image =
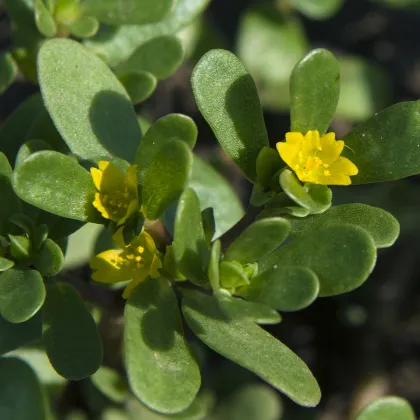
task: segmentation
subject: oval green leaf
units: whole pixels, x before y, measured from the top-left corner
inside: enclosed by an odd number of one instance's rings
[[[175,201],[180,195],[184,189],[190,177],[192,165],[192,153],[189,147],[182,141],[174,139],[167,142],[163,148],[155,155],[148,168],[144,176],[144,185],[142,193],[142,197],[144,212],[148,219],[155,220],[159,218],[167,207]]]
[[[210,165],[196,156],[194,156],[191,179],[190,178],[189,187],[193,188],[199,198],[201,211],[212,207],[216,224],[216,230],[212,240],[217,239],[237,223],[245,214],[243,206],[241,202],[232,187],[225,178]]]
[[[96,373],[91,376],[91,379],[94,385],[106,396],[112,401],[116,403],[122,403],[127,397],[129,393],[128,385],[126,379],[115,370],[110,368],[106,366],[102,366]]]
[[[0,314],[8,321],[14,323],[19,323],[27,321],[36,314],[43,304],[45,299],[45,287],[41,276],[38,271],[29,269],[11,268],[0,275]]]
[[[68,29],[72,35],[78,38],[89,38],[95,35],[98,31],[100,26],[99,22],[95,17],[89,16],[81,16],[74,21],[66,25]]]
[[[181,317],[176,296],[168,281],[163,279],[148,279],[136,287],[130,295],[125,308],[125,331],[124,335],[125,349],[125,359],[130,384],[133,391],[140,400],[149,407],[163,413],[175,413],[185,410],[193,401],[200,387],[201,380],[199,368],[188,347],[183,333]]]
[[[100,21],[108,24],[117,26],[126,24],[135,25],[146,24],[160,21],[170,12],[174,4],[174,0],[109,0],[105,1],[101,0],[86,0],[83,4],[83,9],[86,14],[97,17]]]
[[[44,36],[49,37],[54,37],[57,31],[57,27],[54,18],[46,6],[43,0],[34,0],[35,17],[35,21],[38,29]]]
[[[191,188],[187,188],[182,195],[179,201],[175,220],[174,241],[174,255],[179,269],[189,280],[201,286],[207,285],[208,281],[207,273],[210,255],[209,248],[206,240],[201,217],[200,204],[197,195]]]
[[[141,141],[136,153],[135,160],[138,170],[139,185],[143,185],[144,181],[144,177],[146,172],[157,153],[161,150],[173,139],[184,141],[192,150],[196,143],[198,132],[197,128],[194,122],[190,117],[180,114],[168,114],[154,122],[147,131]]]
[[[43,310],[43,339],[46,351],[51,364],[60,375],[70,380],[80,380],[89,376],[98,370],[102,362],[103,351],[101,339],[93,317],[87,309],[84,302],[77,291],[70,284],[50,282],[47,289],[47,297]]]
[[[343,138],[347,147],[344,148],[343,155],[349,158],[359,169],[358,175],[352,177],[352,183],[357,184],[395,180],[420,173],[420,146],[419,142],[420,132],[420,100],[411,102],[404,102],[393,105],[376,114],[369,120],[357,126]]]
[[[291,109],[291,131],[305,134],[311,130],[318,130],[321,135],[326,132],[331,122],[336,110],[339,98],[340,88],[340,70],[338,62],[332,53],[324,49],[317,49],[312,51],[307,55],[297,64],[292,73],[290,81]]]
[[[317,19],[321,20],[326,19],[334,15],[340,8],[345,0],[318,0],[315,2],[312,0],[292,0],[291,5],[297,10],[311,19]]]
[[[141,137],[141,133],[132,104],[125,90],[117,78],[103,61],[78,43],[67,39],[54,39],[44,43],[38,55],[38,75],[44,102],[56,126],[73,153],[84,159],[93,159],[98,156],[107,156],[114,155],[132,162]]]
[[[11,84],[13,83],[17,74],[17,66],[13,59],[12,55],[10,53],[6,53],[2,52],[0,55],[0,94],[6,91]]]
[[[98,214],[92,204],[96,190],[90,174],[72,158],[53,151],[42,151],[31,155],[14,171],[13,187],[20,198],[28,203],[59,216],[82,221],[97,220]]]
[[[223,149],[229,154],[251,181],[256,181],[256,163],[258,155],[263,147],[268,146],[268,139],[257,91],[254,81],[243,65],[234,54],[223,50],[212,50],[203,56],[195,68],[191,79],[194,95],[198,106],[202,114],[211,127]]]
[[[48,238],[47,238],[43,244],[40,250],[35,254],[33,264],[36,269],[44,276],[53,276],[59,273],[63,269],[64,263],[64,256],[62,251],[60,247],[55,242]]]
[[[371,403],[358,414],[356,420],[415,420],[416,416],[410,404],[404,399],[393,396],[388,396],[379,399]]]
[[[252,322],[229,317],[219,306],[216,300],[210,296],[197,292],[193,292],[185,296],[182,308],[184,316],[188,324],[197,337],[212,349],[256,374],[297,403],[303,406],[314,406],[318,404],[321,397],[321,393],[318,384],[309,369],[303,361],[287,347],[264,330]]]
[[[126,73],[122,74],[119,78],[120,81],[126,90],[133,104],[137,104],[143,101],[149,97],[153,93],[156,88],[157,82],[156,78],[150,73],[143,71],[134,71],[136,72]]]
[[[290,218],[291,228],[291,236],[298,237],[310,236],[324,226],[347,223],[359,226],[367,231],[372,237],[377,248],[384,248],[392,246],[398,238],[400,231],[400,227],[398,221],[389,213],[382,209],[363,204],[355,203],[331,207],[327,212],[319,215],[312,215],[302,219]]]
[[[220,264],[221,248],[221,244],[220,240],[216,240],[211,247],[210,257],[208,269],[208,276],[210,284],[214,293],[218,292],[220,288]]]
[[[308,306],[317,298],[319,290],[319,283],[316,274],[308,268],[300,267],[292,267],[283,266],[279,267],[274,267],[261,273],[251,279],[250,285],[240,290],[240,295],[251,301],[259,302],[280,311],[295,311],[300,310]]]
[[[310,268],[318,277],[320,285],[319,296],[330,296],[348,292],[362,285],[367,279],[376,264],[376,249],[374,241],[371,235],[359,226],[345,224],[323,227],[310,235],[296,240],[274,252],[260,262],[260,272],[275,266],[298,266]]]
[[[8,357],[6,358],[0,358],[0,415],[2,419],[31,420],[43,420],[47,419],[46,397],[44,394],[35,372],[24,362],[17,358]]]
[[[16,168],[22,164],[30,155],[39,151],[51,150],[51,147],[43,140],[31,140],[24,143],[20,148],[16,156],[15,167]]]
[[[175,72],[177,68],[181,65],[183,58],[183,48],[181,43],[176,36],[165,35],[154,38],[137,48],[128,59],[115,68],[116,74],[122,74],[135,71],[143,71],[151,73],[159,80],[165,79]]]
[[[242,264],[248,264],[257,261],[270,253],[280,246],[283,241],[287,238],[290,230],[290,223],[285,219],[278,217],[276,218],[268,218],[257,221],[252,224],[230,245],[225,254],[225,260],[236,261]]]

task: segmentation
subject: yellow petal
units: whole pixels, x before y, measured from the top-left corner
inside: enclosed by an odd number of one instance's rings
[[[341,154],[344,147],[344,141],[340,140],[338,140],[331,144],[324,145],[318,155],[324,162],[328,164],[332,164],[340,155]]]
[[[161,277],[160,276],[160,274],[158,270],[162,268],[162,265],[163,267],[161,260],[157,257],[156,253],[153,257],[153,259],[150,270],[150,277],[155,278]]]
[[[126,247],[123,236],[123,228],[121,228],[117,230],[112,236],[113,241],[116,243],[119,248],[123,249]]]
[[[279,142],[276,146],[282,160],[288,165],[293,168],[295,166],[295,162],[298,156],[300,149],[297,145],[293,144],[289,144],[284,142]]]
[[[335,140],[335,134],[334,132],[330,132],[325,134],[321,137],[321,146],[323,147],[329,145],[334,144]]]
[[[90,173],[91,173],[94,184],[98,191],[99,189],[100,191],[102,179],[102,171],[96,168],[92,167],[91,169],[90,167]]]
[[[102,176],[101,184],[99,189],[108,192],[113,192],[118,191],[123,189],[125,177],[121,170],[116,166],[110,162],[104,161],[100,161],[98,164],[103,173]]]
[[[304,139],[302,147],[302,151],[304,154],[307,153],[311,152],[313,150],[317,150],[320,146],[320,136],[318,131],[316,130],[312,130],[314,131],[308,131],[304,137]]]
[[[353,175],[357,175],[358,173],[358,169],[355,164],[348,159],[344,157],[339,157],[331,166],[331,173],[336,174]]]
[[[349,176],[348,175],[336,174],[332,174],[329,178],[328,185],[341,185],[346,186],[351,184],[351,180]]]
[[[299,145],[303,142],[304,138],[303,134],[299,132],[287,132],[285,136],[286,142],[292,144],[299,144]]]
[[[137,211],[138,207],[138,200],[136,199],[131,201],[124,216],[118,221],[117,226],[121,226],[122,225],[127,221],[129,217]]]
[[[92,278],[96,281],[104,283],[114,283],[129,280],[132,276],[130,271],[120,267],[118,263],[120,259],[121,251],[117,250],[108,250],[99,254],[91,259],[90,266],[93,270],[97,270],[92,274]]]
[[[101,213],[104,218],[108,219],[112,219],[112,215],[108,212],[107,208],[103,205],[101,193],[97,193],[99,192],[95,193],[95,198],[93,202],[93,206]]]

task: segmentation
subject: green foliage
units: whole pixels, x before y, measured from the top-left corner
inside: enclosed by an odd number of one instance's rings
[[[45,420],[47,415],[47,411],[44,394],[37,377],[32,369],[24,362],[16,358],[8,357],[6,358],[0,358],[0,370],[2,373],[0,377],[0,404],[2,417],[6,419],[29,420]]]
[[[252,371],[279,390],[301,405],[306,406],[314,406],[320,401],[320,390],[316,381],[303,361],[296,356],[292,351],[265,331],[250,321],[233,318],[229,316],[219,308],[215,299],[209,296],[197,292],[188,294],[184,297],[182,310],[188,324],[195,334],[208,346],[219,353]]]
[[[133,391],[138,398],[149,407],[162,413],[176,413],[184,410],[191,404],[199,389],[201,381],[198,367],[188,347],[183,334],[181,319],[176,297],[168,282],[164,279],[156,280],[150,279],[140,284],[131,294],[125,309],[125,355],[129,380]],[[138,364],[139,358],[142,362]]]
[[[71,285],[64,283],[48,283],[47,296],[43,310],[43,340],[49,360],[56,371],[65,378],[73,380],[80,380],[94,374],[99,368],[102,361],[102,343],[95,323],[79,294]]]
[[[406,400],[396,397],[390,396],[381,398],[373,402],[363,409],[357,416],[357,420],[391,420],[395,419],[402,420],[415,420],[415,415],[411,406]]]
[[[132,103],[135,104],[142,102],[150,96],[156,88],[157,82],[156,78],[150,73],[145,71],[134,71],[130,73],[125,73],[119,76],[119,80],[122,84],[129,95]]]
[[[299,62],[294,69],[291,75],[290,83],[291,105],[291,131],[300,132],[305,133],[312,130],[318,130],[321,135],[326,132],[333,118],[338,103],[340,90],[340,70],[339,65],[334,55],[327,50],[321,49],[317,49],[312,51]]]
[[[201,112],[211,127],[220,144],[238,165],[249,179],[255,181],[256,177],[256,162],[258,154],[263,147],[268,146],[268,141],[261,108],[259,102],[256,88],[253,80],[240,61],[231,52],[220,50],[213,50],[206,54],[195,67],[192,78],[192,86],[197,104]],[[218,80],[217,85],[212,82]]]
[[[17,67],[10,53],[1,53],[0,56],[0,93],[2,93],[7,90],[7,89],[14,81],[17,74]]]
[[[132,161],[141,138],[141,133],[129,98],[125,90],[116,77],[101,59],[90,53],[82,46],[71,40],[55,39],[45,43],[41,49],[38,58],[38,67],[41,90],[45,104],[56,126],[73,153],[83,159],[93,159],[99,156],[109,156],[113,155]],[[57,91],[61,91],[61,95],[57,95]]]
[[[319,0],[316,2],[309,0],[292,0],[291,4],[296,9],[310,18],[317,19],[325,19],[330,17],[337,12],[342,5],[345,0]]]

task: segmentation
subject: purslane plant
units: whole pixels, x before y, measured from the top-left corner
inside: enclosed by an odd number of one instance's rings
[[[322,396],[318,384],[306,364],[286,346],[259,326],[281,322],[280,312],[302,310],[319,297],[346,293],[362,285],[375,266],[377,249],[393,245],[399,233],[398,221],[384,210],[360,204],[333,206],[331,185],[386,181],[420,173],[418,142],[418,102],[396,104],[355,128],[340,141],[328,131],[339,97],[339,68],[333,55],[325,50],[315,50],[298,63],[291,77],[291,129],[277,145],[277,150],[270,148],[255,85],[249,73],[232,53],[215,49],[204,56],[193,71],[192,84],[197,104],[221,145],[254,186],[250,209],[238,224],[228,223],[214,210],[237,199],[232,195],[220,203],[217,191],[206,192],[207,179],[200,182],[198,172],[212,174],[192,153],[198,132],[191,118],[174,114],[159,119],[142,135],[128,92],[108,66],[85,47],[72,40],[58,39],[45,42],[39,51],[37,68],[42,97],[31,98],[23,107],[48,113],[49,130],[38,130],[43,137],[26,137],[29,127],[11,145],[0,136],[0,193],[8,200],[0,214],[1,241],[0,312],[12,331],[26,321],[35,325],[5,350],[9,351],[41,336],[44,347],[53,368],[66,379],[79,380],[96,373],[103,360],[102,344],[94,318],[73,286],[59,280],[66,237],[87,222],[102,224],[113,238],[114,248],[104,250],[91,259],[92,279],[102,283],[121,283],[125,288],[124,364],[133,394],[149,408],[166,414],[183,412],[194,402],[201,385],[200,369],[183,331],[183,321],[206,346],[250,370],[302,406],[316,406]],[[151,221],[156,221],[166,235],[159,235]],[[13,118],[3,130],[14,131]]]

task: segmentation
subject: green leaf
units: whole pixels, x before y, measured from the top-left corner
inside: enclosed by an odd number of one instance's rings
[[[201,382],[199,368],[188,347],[183,333],[181,316],[179,310],[176,296],[168,281],[163,279],[148,279],[137,286],[131,294],[125,308],[125,359],[130,384],[133,391],[138,398],[150,408],[163,413],[175,413],[185,410],[193,401],[200,387]]]
[[[97,17],[102,22],[112,25],[121,25],[128,24],[135,25],[146,24],[160,21],[168,15],[174,4],[174,0],[108,0],[105,2],[102,0],[86,0],[83,4],[84,13]]]
[[[283,265],[279,267],[274,267],[259,274],[251,279],[250,285],[240,290],[239,294],[249,300],[262,303],[280,311],[295,311],[300,310],[308,306],[317,298],[319,290],[319,283],[316,274],[308,268],[298,267],[288,267]]]
[[[0,94],[6,91],[10,85],[14,82],[17,74],[17,68],[16,64],[13,59],[12,55],[9,53],[1,52],[0,55]]]
[[[55,242],[50,239],[46,239],[41,248],[34,257],[34,261],[33,265],[42,275],[47,276],[53,276],[59,273],[63,269],[64,263],[64,257],[63,253],[61,249]]]
[[[209,248],[206,240],[201,217],[200,206],[197,196],[193,189],[187,188],[182,195],[178,204],[175,222],[174,243],[174,253],[175,259],[180,270],[190,281],[202,286],[208,283],[207,271],[209,262]]]
[[[14,266],[14,261],[8,259],[3,257],[0,257],[0,272],[1,272],[5,271]]]
[[[279,313],[271,307],[261,303],[252,302],[237,298],[222,295],[218,297],[220,307],[229,317],[241,320],[246,320],[254,322],[258,324],[276,324],[281,321],[281,317]]]
[[[123,74],[118,78],[126,90],[133,104],[137,104],[144,101],[146,99],[153,93],[156,88],[157,82],[156,78],[150,73],[143,71],[135,71]]]
[[[42,333],[42,327],[40,313],[38,313],[27,321],[22,323],[12,323],[8,321],[0,315],[0,355],[7,353],[29,343],[39,339]]]
[[[291,5],[300,12],[306,16],[311,19],[317,19],[321,20],[329,18],[333,16],[340,8],[343,4],[344,0],[318,0],[315,2],[311,0],[292,0]]]
[[[43,310],[43,340],[48,357],[55,370],[62,376],[71,380],[80,380],[89,376],[98,370],[102,362],[103,353],[101,339],[94,320],[86,307],[84,302],[77,291],[70,284],[50,282],[47,289],[47,297]]]
[[[54,18],[50,12],[45,5],[43,0],[34,0],[35,16],[35,20],[37,27],[42,34],[47,37],[54,37],[57,31],[57,27]]]
[[[291,170],[285,169],[280,173],[280,184],[287,196],[292,200],[302,207],[308,210],[310,214],[317,214],[325,212],[331,206],[332,194],[331,190],[326,185],[318,185],[309,183],[302,185],[296,176]]]
[[[288,221],[282,218],[268,218],[257,221],[252,224],[230,245],[225,254],[225,260],[236,261],[242,264],[248,264],[257,261],[270,253],[280,246],[283,241],[287,238],[290,230],[290,225]]]
[[[190,177],[192,164],[192,154],[190,148],[182,141],[174,139],[165,143],[165,147],[160,150],[156,154],[148,167],[144,177],[144,185],[142,193],[142,197],[144,212],[148,219],[155,220],[159,218],[167,207],[175,201],[180,195],[184,189]]]
[[[31,126],[37,118],[42,107],[42,99],[40,95],[34,95],[25,101],[17,108],[14,111],[0,127],[0,149],[7,157],[13,167],[15,161],[15,157],[22,144],[27,140],[26,135]]]
[[[128,25],[117,27],[102,27],[98,34],[93,38],[84,44],[96,54],[102,56],[111,67],[115,67],[129,58],[137,48],[154,38],[164,35],[174,35],[187,25],[197,18],[204,10],[210,2],[210,0],[177,0],[170,14],[162,21],[154,24],[144,25]]]
[[[319,296],[330,296],[344,293],[352,290],[362,285],[366,280],[373,269],[376,261],[376,248],[372,236],[366,231],[358,226],[344,224],[340,225],[325,226],[310,235],[296,240],[274,252],[260,262],[260,273],[274,266],[298,266],[310,268],[318,277],[320,285]]]
[[[288,110],[290,101],[289,86],[290,75],[295,65],[307,52],[309,48],[302,22],[293,14],[281,13],[274,4],[264,4],[247,8],[240,20],[237,45],[238,55],[256,82],[262,104],[266,107],[276,110]]]
[[[0,176],[3,176],[9,179],[11,179],[13,172],[13,170],[5,154],[1,152],[0,153]]]
[[[201,212],[201,215],[203,224],[203,228],[205,233],[206,241],[210,244],[215,233],[215,221],[213,208],[210,207],[205,209]]]
[[[257,180],[259,185],[263,188],[268,188],[273,182],[274,177],[278,172],[284,165],[277,150],[269,147],[264,147],[259,154],[257,159],[256,168]]]
[[[291,228],[291,236],[300,237],[310,236],[324,226],[347,223],[359,226],[367,231],[372,237],[377,248],[384,248],[392,246],[398,237],[400,232],[400,227],[398,221],[389,213],[382,209],[362,204],[355,203],[331,207],[328,211],[320,215],[311,216],[301,219],[290,218]]]
[[[359,174],[351,178],[354,184],[360,184],[398,179],[420,173],[420,149],[418,140],[420,135],[420,100],[411,102],[404,102],[393,105],[376,114],[369,120],[357,126],[343,138],[346,146],[342,154],[348,158],[359,168]]]
[[[151,73],[159,80],[165,79],[175,72],[182,62],[183,58],[183,50],[181,42],[174,36],[164,35],[152,39],[138,47],[128,59],[117,66],[115,70],[117,74],[122,74],[135,71],[143,71]]]
[[[221,244],[220,240],[216,240],[211,246],[210,257],[208,268],[208,276],[210,284],[214,293],[218,292],[220,288],[220,264],[221,248]]]
[[[72,158],[53,151],[42,151],[31,155],[16,169],[13,179],[13,185],[17,194],[23,200],[41,209],[55,214],[64,217],[82,221],[97,220],[98,214],[92,204],[96,190],[93,183],[91,175]]]
[[[6,235],[9,231],[9,219],[15,214],[20,212],[21,208],[21,204],[12,187],[11,182],[8,175],[0,174],[0,195],[2,203],[0,206],[0,235]]]
[[[386,107],[391,102],[393,89],[389,74],[385,69],[360,57],[345,56],[339,58],[341,77],[340,99],[337,108],[336,115],[353,121],[363,121],[369,118],[375,113]]]
[[[32,250],[32,246],[31,242],[27,236],[19,235],[16,236],[9,234],[10,251],[11,255],[15,260],[20,261],[27,262],[29,258],[30,254]]]
[[[51,150],[51,147],[43,140],[30,140],[32,141],[25,142],[20,148],[16,156],[15,167],[16,168],[22,164],[30,155],[35,153],[39,151]]]
[[[278,420],[282,418],[283,409],[279,395],[271,388],[263,384],[256,383],[244,386],[227,397],[222,402],[217,408],[211,419],[216,420]]]
[[[203,56],[195,68],[191,79],[194,95],[198,106],[202,114],[211,127],[219,142],[224,149],[240,167],[248,178],[252,181],[256,181],[256,165],[257,157],[263,147],[268,146],[268,139],[261,108],[256,87],[252,78],[243,65],[232,53],[222,50],[212,50]]]
[[[1,417],[4,419],[29,420],[45,420],[47,417],[47,410],[45,405],[46,399],[36,375],[32,369],[24,362],[16,358],[6,357],[8,358],[0,358],[0,370],[2,374],[0,376],[0,397]]]
[[[318,130],[321,135],[326,132],[331,122],[336,110],[339,98],[340,88],[340,70],[338,62],[332,53],[324,49],[317,49],[312,51],[307,55],[297,64],[292,73],[290,81],[291,107],[291,131],[305,134],[311,130]]]
[[[235,192],[227,180],[210,165],[196,156],[194,156],[191,179],[189,185],[196,193],[200,202],[200,208],[202,211],[208,208],[213,209],[216,226],[216,230],[212,240],[217,239],[237,223],[245,214],[242,204]]]
[[[248,278],[243,268],[240,264],[235,261],[231,262],[227,261],[220,262],[220,283],[223,288],[227,289],[231,289],[235,290],[237,287],[243,286],[249,284]]]
[[[99,22],[95,17],[89,16],[81,16],[74,21],[66,25],[71,34],[76,37],[81,38],[89,38],[95,35],[98,31],[100,26]]]
[[[210,296],[197,292],[185,295],[182,308],[185,319],[192,330],[205,344],[215,351],[253,372],[280,391],[284,393],[297,403],[304,406],[314,406],[318,404],[321,394],[319,387],[315,379],[304,362],[283,344],[254,323],[229,317],[219,307],[216,300]]]
[[[371,403],[360,412],[355,420],[415,420],[416,416],[409,402],[401,398],[393,396],[385,396]]]
[[[45,289],[42,277],[37,270],[15,268],[11,268],[0,275],[0,314],[8,321],[14,323],[19,323],[27,321],[36,314],[43,304],[45,299]]]
[[[101,366],[99,370],[94,374],[92,375],[91,379],[94,385],[106,396],[113,402],[120,403],[124,401],[127,397],[129,393],[128,385],[124,377],[122,376],[115,370],[105,366]]]
[[[104,157],[113,155],[132,161],[141,137],[141,133],[132,104],[125,90],[116,77],[104,62],[78,43],[67,39],[54,39],[44,43],[38,55],[38,75],[44,102],[56,126],[73,153],[84,159],[93,159],[98,156]]]
[[[154,122],[147,131],[141,141],[135,156],[135,164],[137,164],[139,182],[140,186],[144,184],[144,176],[151,163],[159,151],[164,149],[173,139],[184,141],[192,150],[196,143],[198,132],[197,128],[194,122],[190,117],[180,114],[168,114]]]

